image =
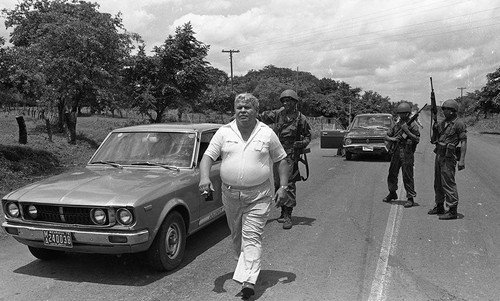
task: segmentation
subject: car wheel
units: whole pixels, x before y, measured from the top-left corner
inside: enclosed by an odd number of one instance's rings
[[[148,258],[151,265],[154,269],[161,271],[167,271],[175,269],[181,262],[184,254],[186,242],[186,229],[184,220],[180,213],[175,211],[167,215],[158,232],[153,243],[147,253]]]
[[[346,151],[345,154],[346,161],[347,160],[351,160],[352,158],[352,153]]]
[[[55,259],[61,256],[64,252],[55,250],[40,248],[29,246],[28,247],[28,248],[31,254],[35,257],[41,260],[50,260]]]

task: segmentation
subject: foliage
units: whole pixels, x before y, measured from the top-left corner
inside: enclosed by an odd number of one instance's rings
[[[127,68],[124,77],[129,90],[133,97],[133,106],[138,108],[142,112],[150,117],[151,122],[162,122],[163,114],[170,108],[176,108],[182,111],[192,107],[199,96],[208,89],[209,77],[208,62],[204,60],[208,53],[209,47],[195,38],[193,28],[189,22],[180,27],[176,27],[175,36],[169,35],[162,46],[153,47],[154,56],[146,56],[143,48],[132,61],[132,65]]]
[[[487,117],[489,113],[500,113],[500,67],[497,70],[491,73],[487,74],[487,82],[479,94],[480,96],[479,100],[478,100],[476,109],[480,111],[484,114],[484,118],[488,118]]]
[[[41,102],[49,108],[55,106],[59,108],[61,127],[63,111],[76,112],[81,105],[102,106],[109,98],[100,96],[117,85],[124,60],[130,53],[132,40],[135,36],[124,31],[120,17],[98,12],[99,4],[73,0],[25,0],[17,4],[13,10],[2,9],[2,13],[6,16],[6,28],[14,27],[10,41],[14,46],[12,50],[12,64],[11,85],[27,97]]]

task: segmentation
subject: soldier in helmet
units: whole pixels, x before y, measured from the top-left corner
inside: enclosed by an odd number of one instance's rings
[[[414,183],[414,153],[419,142],[420,136],[418,125],[414,122],[408,125],[407,123],[410,118],[411,110],[410,104],[406,102],[402,102],[398,106],[396,110],[400,120],[386,132],[385,140],[390,144],[391,160],[387,180],[389,193],[382,201],[387,202],[398,199],[397,192],[397,188],[399,170],[402,169],[403,182],[406,193],[407,200],[404,204],[405,208],[413,207],[416,194]]]
[[[455,178],[455,170],[458,161],[458,171],[465,169],[465,157],[467,146],[467,131],[465,123],[457,118],[458,104],[455,100],[450,100],[445,101],[442,105],[442,110],[445,117],[443,121],[434,124],[433,131],[437,138],[435,152],[436,153],[435,162],[435,177],[434,181],[435,201],[435,207],[428,212],[428,214],[440,214],[439,219],[444,220],[455,219],[458,217],[457,210],[459,200]]]
[[[311,129],[305,116],[299,112],[297,106],[299,99],[295,91],[289,89],[282,92],[280,96],[280,100],[283,105],[280,109],[261,112],[258,118],[261,121],[272,126],[285,150],[287,154],[286,161],[289,165],[290,175],[287,187],[283,187],[288,191],[288,201],[281,206],[281,214],[277,221],[283,224],[283,229],[288,229],[292,228],[292,213],[293,209],[296,205],[296,184],[297,178],[293,177],[297,169],[296,159],[297,154],[297,150],[301,150],[307,147],[311,140]],[[279,176],[275,171],[274,176],[274,182],[276,190],[280,188]]]

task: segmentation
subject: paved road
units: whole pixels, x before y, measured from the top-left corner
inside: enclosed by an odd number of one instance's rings
[[[425,213],[433,206],[433,154],[428,135],[428,120],[423,119],[425,130],[416,154],[416,174],[417,206],[406,209],[399,200],[389,205],[380,201],[387,194],[386,179],[389,162],[367,156],[348,161],[335,155],[335,150],[319,150],[317,140],[313,145],[310,157],[311,177],[307,182],[298,184],[299,205],[294,212],[294,227],[286,232],[274,219],[279,213],[275,209],[266,228],[263,269],[257,285],[256,300],[497,300],[500,293],[500,212],[498,204],[500,197],[500,136],[470,134],[465,170],[457,173],[460,198],[459,219],[454,221],[442,221]],[[230,279],[235,263],[229,250],[228,230],[224,220],[220,221],[189,239],[187,257],[181,268],[171,273],[158,273],[150,271],[139,256],[127,256],[69,255],[57,261],[43,262],[32,257],[24,246],[7,237],[0,239],[0,301],[23,300],[240,300],[234,296],[240,287]],[[399,196],[405,196],[400,187]]]

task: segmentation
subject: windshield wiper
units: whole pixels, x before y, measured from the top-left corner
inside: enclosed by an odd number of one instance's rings
[[[176,166],[170,165],[164,163],[158,162],[153,162],[146,161],[142,162],[135,162],[130,164],[133,165],[141,165],[154,166],[158,166],[167,169],[171,170],[180,171],[180,168]]]
[[[119,164],[112,161],[92,161],[94,162],[90,162],[90,164],[104,164],[109,165],[116,168],[123,169],[123,166]]]

